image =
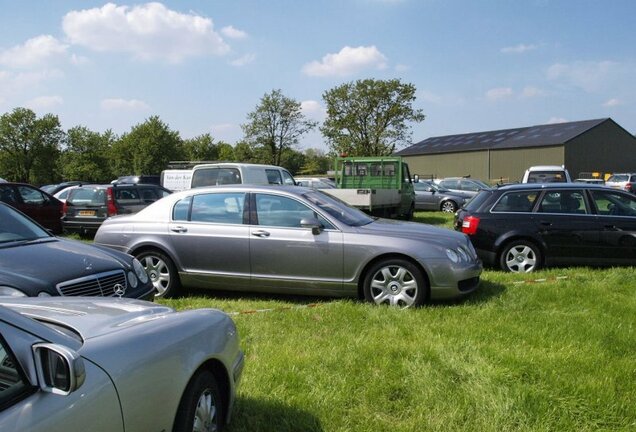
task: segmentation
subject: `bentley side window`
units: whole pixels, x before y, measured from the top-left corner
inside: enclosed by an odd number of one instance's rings
[[[262,194],[256,194],[256,207],[258,218],[258,224],[266,226],[300,228],[300,220],[310,218],[316,218],[327,228],[331,228],[331,224],[311,209],[303,204],[293,199],[281,196]]]

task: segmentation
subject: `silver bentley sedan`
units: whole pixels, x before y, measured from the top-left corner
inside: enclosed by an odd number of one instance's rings
[[[95,237],[95,243],[129,253],[137,257],[146,269],[157,290],[157,297],[176,295],[182,287],[336,296],[354,296],[372,302],[403,307],[418,306],[430,299],[454,298],[468,294],[478,287],[482,266],[467,236],[450,230],[417,223],[374,218],[320,191],[296,186],[292,187],[236,185],[192,189],[169,195],[134,215],[109,218],[100,228]]]
[[[0,303],[0,430],[37,432],[88,431],[94,432],[219,431],[229,420],[243,366],[243,354],[240,349],[236,327],[228,315],[217,310],[203,309],[176,312],[170,308],[139,300],[106,298],[49,297],[45,298],[1,298]]]

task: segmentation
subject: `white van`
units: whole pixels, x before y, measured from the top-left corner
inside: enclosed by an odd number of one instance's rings
[[[162,171],[161,175],[160,184],[164,187],[174,192],[190,189],[192,174],[192,169],[169,169]]]
[[[286,169],[272,165],[267,165],[240,163],[215,163],[197,165],[192,169],[191,188],[209,186],[229,184],[288,185],[294,185],[296,184],[292,175]]]
[[[568,171],[564,166],[548,165],[542,165],[540,166],[532,166],[525,171],[522,181],[522,183],[543,183],[566,182],[573,182]]]

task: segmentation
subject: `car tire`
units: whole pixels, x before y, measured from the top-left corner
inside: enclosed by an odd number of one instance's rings
[[[442,202],[440,206],[440,210],[443,212],[450,213],[454,213],[457,211],[458,207],[456,203],[454,201],[450,200],[445,200],[447,201]]]
[[[168,298],[175,297],[180,289],[180,282],[178,273],[172,260],[164,254],[156,250],[145,250],[135,255],[146,270],[155,288],[155,298]]]
[[[418,267],[406,260],[396,258],[382,260],[372,266],[366,273],[363,283],[364,296],[366,301],[380,305],[386,304],[403,308],[422,306],[428,298],[428,287],[422,272]]]
[[[404,214],[402,218],[407,221],[412,220],[413,218],[415,209],[414,204],[411,204],[411,205],[408,211]]]
[[[176,416],[173,431],[174,432],[213,431],[220,431],[223,429],[225,410],[221,396],[220,388],[213,373],[206,370],[197,373],[191,380],[185,390],[179,405]]]
[[[515,240],[506,244],[499,258],[499,262],[501,269],[508,272],[527,273],[538,270],[541,266],[542,258],[542,254],[538,246],[532,242],[524,240]]]

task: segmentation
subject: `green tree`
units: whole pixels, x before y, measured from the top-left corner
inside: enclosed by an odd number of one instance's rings
[[[60,125],[58,117],[52,114],[47,114],[38,119],[32,110],[25,108],[16,108],[10,113],[6,113],[0,117],[0,171],[5,179],[36,184],[47,183],[58,180],[57,163],[61,147],[65,141],[65,134]]]
[[[125,134],[112,146],[111,157],[113,165],[113,170],[116,175],[128,175],[157,174],[164,170],[170,161],[179,159],[182,143],[179,133],[170,129],[168,125],[161,121],[158,116],[152,116],[144,122],[133,127],[130,132]]]
[[[305,155],[301,152],[290,148],[284,150],[283,154],[282,154],[280,166],[281,166],[289,170],[292,175],[295,175],[300,172],[306,160]]]
[[[325,174],[331,167],[333,158],[326,155],[322,150],[309,148],[304,153],[304,162],[298,173],[302,175],[321,174]]]
[[[60,163],[63,179],[70,180],[83,180],[91,182],[106,182],[111,180],[115,175],[111,170],[111,165],[109,162],[109,156],[111,148],[118,139],[110,129],[102,134],[92,131],[85,127],[78,126],[71,129],[67,133],[67,146],[63,151],[60,159]]]
[[[224,142],[220,142],[217,144],[218,160],[221,161],[235,161],[234,148],[228,143]]]
[[[301,136],[316,127],[317,122],[306,119],[302,112],[300,103],[283,95],[281,90],[273,90],[272,92],[263,96],[254,111],[248,114],[248,122],[242,126],[245,136],[245,140],[255,149],[262,149],[270,160],[264,161],[275,165],[280,165],[284,151],[297,145]]]
[[[180,159],[191,161],[211,161],[219,159],[218,152],[218,144],[214,144],[214,140],[211,135],[206,133],[190,139],[183,140],[181,147],[181,154]]]
[[[412,104],[415,99],[416,87],[411,84],[404,84],[399,79],[387,80],[367,79],[341,85],[325,92],[323,96],[327,109],[327,118],[320,129],[332,150],[339,154],[345,153],[350,156],[383,156],[392,154],[396,148],[405,145],[410,141],[411,129],[406,122],[422,122],[425,117],[420,109],[414,109]]]

